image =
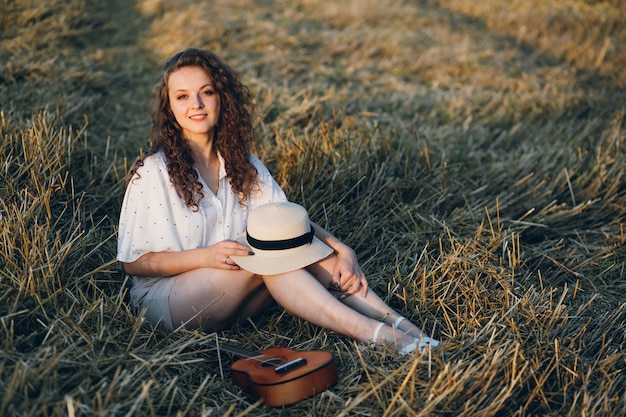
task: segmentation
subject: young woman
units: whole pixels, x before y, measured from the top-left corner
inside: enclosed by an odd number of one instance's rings
[[[171,331],[181,326],[211,330],[223,329],[236,321],[257,314],[274,301],[291,313],[322,327],[367,343],[391,344],[404,354],[422,350],[424,346],[437,346],[438,342],[425,336],[420,329],[401,316],[370,289],[353,250],[313,222],[314,237],[328,247],[328,251],[306,265],[259,274],[240,266],[257,256],[248,239],[244,241],[249,214],[266,205],[287,202],[286,197],[266,168],[250,151],[255,135],[253,123],[254,110],[249,91],[235,72],[212,52],[193,48],[178,53],[166,62],[161,79],[155,87],[156,104],[153,112],[150,149],[132,168],[121,212],[118,242],[118,259],[133,280],[131,298],[136,305],[145,310],[148,321]]]

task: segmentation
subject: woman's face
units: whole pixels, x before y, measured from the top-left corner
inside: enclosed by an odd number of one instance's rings
[[[213,133],[219,119],[220,111],[220,99],[212,79],[202,68],[195,66],[181,67],[170,75],[168,81],[168,94],[170,102],[170,108],[183,131],[184,136],[189,140],[204,143],[213,139]]]

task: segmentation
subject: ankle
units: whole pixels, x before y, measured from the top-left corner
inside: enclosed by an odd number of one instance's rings
[[[374,331],[373,336],[371,342],[374,346],[380,339],[380,334],[381,330],[385,325],[385,323],[383,322],[379,322]]]
[[[406,320],[405,317],[401,316],[399,316],[394,322],[392,327],[395,329],[399,329],[400,326],[399,326],[402,321]]]

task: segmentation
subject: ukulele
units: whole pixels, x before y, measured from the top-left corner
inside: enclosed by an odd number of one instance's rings
[[[322,392],[329,388],[337,382],[337,369],[333,355],[329,352],[323,351],[298,351],[285,347],[276,347],[254,352],[232,346],[205,342],[209,346],[214,347],[243,358],[234,362],[231,367],[231,372],[234,383],[250,396],[266,405],[271,407],[292,404]]]

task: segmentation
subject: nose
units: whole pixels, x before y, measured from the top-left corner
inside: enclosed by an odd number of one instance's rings
[[[202,98],[200,94],[196,94],[195,93],[194,98],[195,99],[193,105],[195,108],[203,108],[204,106],[204,104]]]

